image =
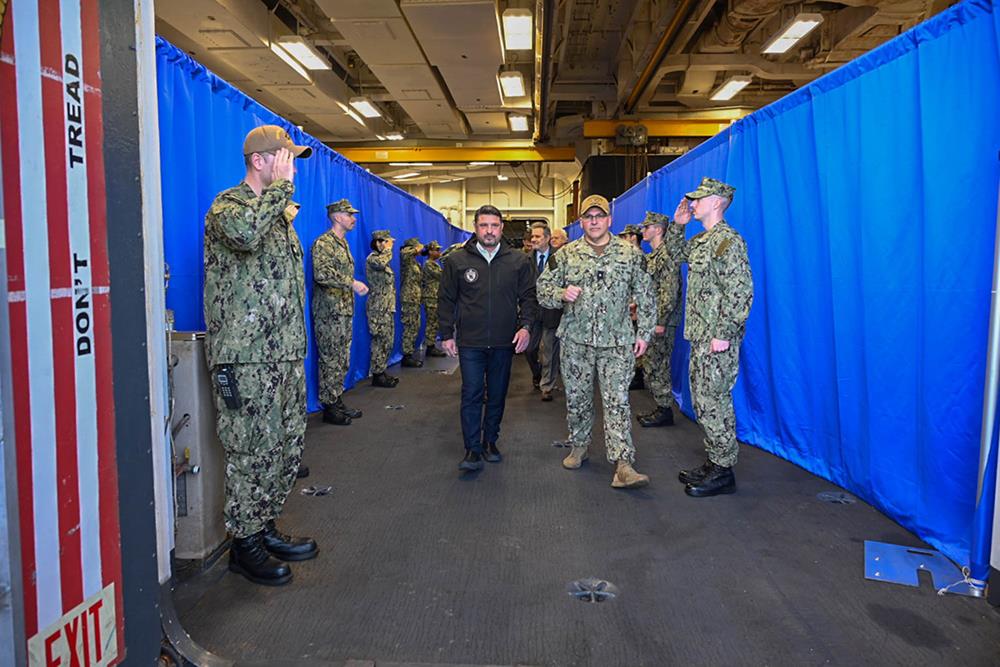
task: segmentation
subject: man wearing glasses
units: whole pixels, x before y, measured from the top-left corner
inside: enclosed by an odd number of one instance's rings
[[[634,470],[635,450],[632,440],[628,386],[634,370],[635,359],[643,355],[653,334],[655,311],[649,275],[644,268],[642,255],[624,241],[610,233],[611,217],[608,201],[600,195],[590,195],[581,204],[584,236],[560,249],[558,265],[540,275],[537,285],[539,303],[545,308],[562,308],[563,316],[557,332],[561,345],[562,374],[566,389],[567,413],[571,451],[561,464],[568,469],[578,469],[587,458],[593,423],[593,399],[595,374],[602,398],[607,459],[616,466],[611,485],[615,488],[635,488],[647,485],[650,478]],[[630,300],[637,304],[638,329],[634,331],[629,312]]]
[[[295,158],[309,157],[311,148],[294,145],[284,128],[271,125],[256,128],[247,135],[244,144],[245,179],[238,185],[218,194],[205,219],[205,269],[204,310],[207,327],[206,355],[216,386],[217,432],[226,456],[224,521],[233,538],[228,568],[259,584],[280,585],[292,580],[292,572],[286,562],[314,558],[319,550],[312,539],[288,537],[274,526],[299,469],[306,425],[304,360],[306,352],[304,269],[302,247],[292,223],[299,207],[292,201]]]

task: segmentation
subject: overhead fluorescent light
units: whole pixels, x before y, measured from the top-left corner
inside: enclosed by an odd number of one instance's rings
[[[433,166],[433,163],[425,162],[390,162],[388,166]]]
[[[518,71],[504,71],[499,74],[500,84],[505,98],[518,97],[522,97],[526,95],[525,83],[523,75]]]
[[[404,139],[404,134],[397,132],[393,132],[385,135],[385,139],[392,141],[398,141]]]
[[[308,73],[298,61],[280,46],[275,42],[271,42],[270,47],[273,53],[283,60],[288,66],[308,82],[312,81]]]
[[[394,180],[403,180],[411,178],[420,175],[420,172],[408,172],[400,175],[394,176]]]
[[[331,70],[331,65],[324,56],[314,47],[306,41],[303,37],[294,35],[277,37],[277,44],[280,47],[308,70]]]
[[[376,138],[381,141],[385,141],[387,139],[386,136],[379,134],[375,134]]]
[[[338,101],[337,104],[344,112],[347,115],[363,127],[367,127],[363,119],[352,109],[346,105]]]
[[[504,30],[505,46],[507,50],[527,50],[532,48],[533,43],[532,20],[532,12],[527,9],[508,9],[503,12],[502,19]]]
[[[506,176],[498,173],[497,176],[497,180],[500,181],[506,181],[510,178]]]
[[[762,53],[767,54],[784,54],[795,44],[807,35],[823,21],[822,13],[799,13],[792,19],[769,41],[763,46]]]
[[[752,77],[748,75],[737,75],[731,77],[722,84],[709,98],[714,101],[725,101],[733,98],[752,81]]]
[[[525,115],[509,114],[508,117],[511,131],[517,132],[528,131],[528,119]]]
[[[361,115],[367,118],[373,118],[380,117],[382,114],[380,110],[366,97],[355,97],[350,99],[350,106],[354,107]]]
[[[470,166],[494,166],[496,162],[486,161],[475,161],[467,163]]]

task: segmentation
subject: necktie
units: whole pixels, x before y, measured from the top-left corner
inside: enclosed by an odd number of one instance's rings
[[[539,276],[544,270],[545,262],[545,255],[540,253],[538,257],[538,272]]]

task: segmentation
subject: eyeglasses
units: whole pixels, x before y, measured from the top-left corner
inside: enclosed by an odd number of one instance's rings
[[[586,214],[581,216],[581,220],[586,221],[594,221],[607,219],[609,217],[607,213],[600,213],[598,214],[592,214],[594,215]]]

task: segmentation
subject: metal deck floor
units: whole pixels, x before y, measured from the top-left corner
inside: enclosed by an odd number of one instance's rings
[[[401,382],[393,391],[361,385],[344,396],[349,405],[363,409],[364,417],[348,427],[327,426],[312,416],[304,455],[312,476],[296,485],[281,524],[286,531],[316,536],[322,551],[316,560],[292,564],[295,580],[281,589],[256,586],[226,571],[224,561],[177,589],[174,598],[184,626],[203,647],[245,664],[623,665],[1000,665],[1000,616],[984,600],[935,594],[927,582],[919,589],[864,580],[864,540],[927,546],[864,502],[844,506],[820,502],[815,495],[837,487],[761,450],[742,445],[737,495],[706,499],[689,499],[676,479],[678,469],[703,461],[699,427],[682,417],[674,428],[634,429],[639,469],[653,478],[649,488],[623,492],[609,487],[613,467],[603,457],[603,434],[596,429],[590,460],[577,472],[559,466],[567,450],[551,446],[566,433],[563,394],[546,404],[532,391],[525,362],[517,358],[499,445],[505,459],[474,476],[461,476],[455,467],[463,454],[458,421],[459,376],[434,371],[454,366],[453,360],[432,360],[425,369],[399,371]],[[569,581],[592,576],[612,581],[621,597],[597,605],[576,601],[566,593]],[[332,495],[307,498],[298,489],[310,485],[333,485]],[[633,409],[648,410],[652,401],[645,391],[632,393]]]

